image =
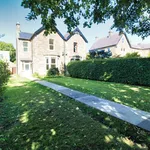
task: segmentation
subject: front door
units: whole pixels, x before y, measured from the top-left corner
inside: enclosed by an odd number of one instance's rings
[[[23,73],[22,71],[24,77],[25,76],[31,75],[31,71],[32,73],[31,68],[31,62],[23,62],[23,67],[22,65],[23,69]]]
[[[30,72],[30,64],[29,63],[25,63],[24,66],[25,72]]]

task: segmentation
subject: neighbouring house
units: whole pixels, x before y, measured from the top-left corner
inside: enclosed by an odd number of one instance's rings
[[[77,27],[71,34],[67,33],[64,37],[58,29],[56,30],[57,32],[56,33],[52,33],[47,36],[44,35],[44,27],[42,27],[33,33],[29,33],[23,32],[20,29],[20,25],[18,22],[16,25],[17,34],[16,45],[17,72],[20,75],[25,75],[30,74],[37,73],[41,75],[45,75],[46,74],[48,69],[55,67],[56,67],[60,70],[58,71],[62,71],[64,70],[64,66],[67,64],[76,57],[81,59],[82,60],[86,59],[86,46],[87,40],[80,30]]]
[[[16,64],[12,63],[10,60],[10,52],[8,51],[1,51],[0,49],[0,60],[2,60],[8,63],[8,67],[11,73],[14,74],[17,72],[15,71],[16,69]]]
[[[144,44],[132,45],[128,39],[127,35],[124,33],[121,34],[117,33],[113,33],[110,31],[108,36],[100,39],[96,39],[95,43],[92,46],[89,51],[89,52],[92,51],[97,51],[102,50],[109,51],[109,49],[112,53],[112,57],[114,57],[118,56],[122,57],[126,55],[128,53],[138,52],[138,55],[139,53],[141,57],[148,57],[148,56],[150,53],[150,44]]]
[[[10,62],[10,56],[9,51],[1,51],[0,49],[0,60],[4,60],[5,61]]]

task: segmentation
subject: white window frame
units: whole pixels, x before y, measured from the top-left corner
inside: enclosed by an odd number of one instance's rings
[[[55,42],[54,38],[49,38],[49,39],[48,43],[49,41],[48,47],[49,45],[49,50],[52,51],[56,50],[55,49]],[[53,44],[50,44],[50,40],[53,40]],[[53,46],[53,49],[50,49],[50,46]]]
[[[50,69],[52,64],[51,59],[54,58],[55,58],[55,65],[57,69],[58,65],[58,60],[57,56],[46,56],[45,59],[45,69],[47,70],[49,70]],[[47,63],[46,61],[47,57],[49,62]],[[48,69],[47,68],[47,64],[49,66]]]
[[[28,45],[29,43],[27,41],[23,41],[23,50],[24,52],[28,52]],[[28,43],[27,44],[25,47],[24,43]],[[25,50],[26,47],[27,50]]]

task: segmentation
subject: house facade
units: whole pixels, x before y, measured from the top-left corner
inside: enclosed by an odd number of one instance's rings
[[[142,57],[148,57],[148,56],[150,53],[150,44],[144,44],[132,45],[128,39],[129,38],[125,35],[127,34],[122,33],[122,34],[117,33],[113,33],[110,31],[108,36],[101,39],[97,39],[90,49],[89,51],[95,51],[102,50],[109,51],[109,49],[112,53],[112,57],[118,57],[116,56],[122,57],[126,55],[127,53],[131,53],[136,52]]]
[[[26,75],[30,74],[37,73],[41,75],[46,75],[48,69],[55,67],[59,69],[59,71],[63,71],[64,69],[64,65],[67,65],[72,59],[73,58],[77,56],[80,57],[80,60],[84,60],[86,57],[86,46],[87,40],[79,29],[80,28],[76,28],[72,33],[73,34],[66,34],[64,37],[57,28],[56,32],[57,31],[56,33],[52,33],[47,36],[44,35],[44,27],[42,27],[32,34],[30,33],[21,32],[20,29],[20,24],[16,24],[17,36],[16,42],[16,46],[17,52],[16,50],[17,66],[17,73],[20,75]]]

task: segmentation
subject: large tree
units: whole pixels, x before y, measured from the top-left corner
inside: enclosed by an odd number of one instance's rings
[[[16,51],[14,47],[11,43],[7,43],[3,42],[0,41],[0,51],[9,51],[10,53],[10,61],[13,62],[16,60]]]
[[[79,25],[80,23],[81,18],[85,20],[83,24],[85,28],[86,26],[90,27],[94,23],[100,24],[98,23],[103,23],[108,19],[112,17],[114,19],[114,23],[112,26],[112,28],[116,27],[118,31],[122,31],[124,30],[129,33],[136,34],[142,37],[142,38],[146,37],[150,35],[150,0],[23,0],[22,2],[22,6],[31,10],[27,17],[29,20],[38,18],[36,17],[40,15],[42,19],[41,23],[45,26],[46,31],[46,35],[47,34],[52,31],[55,31],[56,22],[55,21],[56,18],[64,18],[64,23],[68,26],[68,30],[71,31],[71,29]]]

